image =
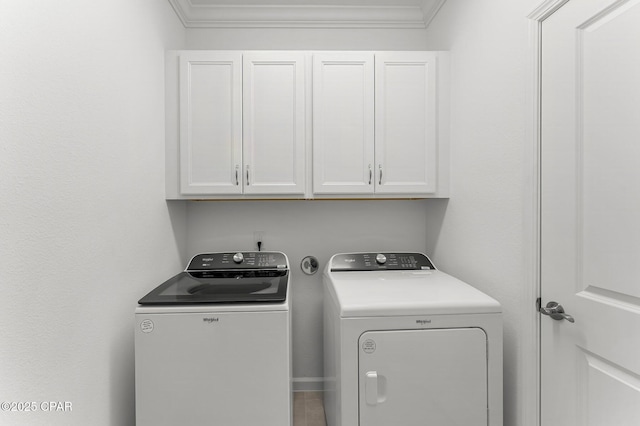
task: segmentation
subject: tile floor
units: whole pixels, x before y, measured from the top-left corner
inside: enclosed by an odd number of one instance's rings
[[[322,392],[307,391],[305,392],[294,392],[293,422],[293,426],[326,426],[323,403],[323,396]]]

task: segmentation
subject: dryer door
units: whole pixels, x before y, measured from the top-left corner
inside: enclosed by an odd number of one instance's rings
[[[373,331],[364,333],[359,340],[359,400],[360,426],[385,426],[396,424],[407,426],[429,425],[450,426],[484,426],[488,425],[487,374],[487,336],[481,328],[463,328],[457,329],[400,330],[394,331]]]

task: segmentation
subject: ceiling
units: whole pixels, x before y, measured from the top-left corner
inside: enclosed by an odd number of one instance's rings
[[[185,26],[189,28],[360,28],[426,28],[442,5],[447,0],[168,0]]]

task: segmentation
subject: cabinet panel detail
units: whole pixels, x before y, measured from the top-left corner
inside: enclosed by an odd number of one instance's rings
[[[240,147],[242,131],[241,126],[241,55],[206,53],[186,53],[180,56],[180,188],[182,194],[198,194],[217,193],[232,194],[241,192],[240,177],[236,178],[238,167],[241,163],[241,154]]]
[[[264,53],[253,53],[244,55],[243,108],[243,155],[245,171],[245,194],[304,194],[305,162],[305,62],[303,54],[285,53],[274,54]]]
[[[435,82],[436,62],[436,55],[427,51],[411,53],[388,53],[376,55],[376,135],[375,152],[377,177],[376,182],[376,193],[386,194],[399,193],[433,193],[436,189],[436,86]]]
[[[374,97],[374,54],[355,54],[323,54],[314,56],[313,106],[314,130],[313,134],[314,174],[314,192],[322,194],[357,193],[373,193],[373,185]]]

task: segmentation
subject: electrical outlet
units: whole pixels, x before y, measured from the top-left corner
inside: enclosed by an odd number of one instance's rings
[[[254,247],[257,249],[264,249],[264,242],[265,232],[263,231],[255,231],[253,232],[254,238]],[[261,243],[259,248],[258,245],[259,241]]]

